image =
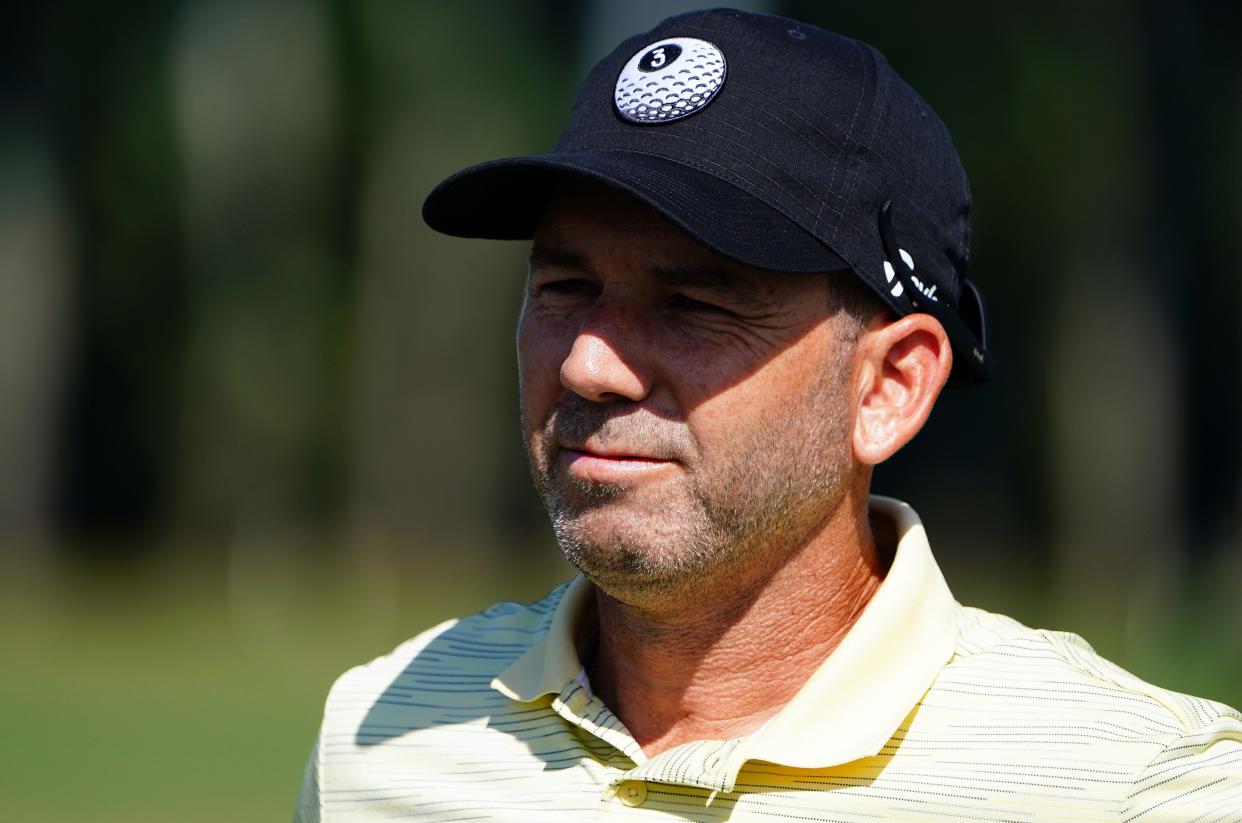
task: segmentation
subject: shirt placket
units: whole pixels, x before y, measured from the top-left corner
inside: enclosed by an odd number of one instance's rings
[[[679,746],[649,760],[626,728],[601,700],[591,694],[588,687],[579,679],[568,684],[552,702],[551,707],[562,718],[608,744],[613,749],[606,764],[606,776],[599,786],[601,806],[600,820],[631,818],[640,810],[651,811],[658,803],[652,803],[673,786],[689,787],[704,790],[704,803],[707,807],[718,793],[732,793],[740,764],[734,762],[740,741],[700,741]]]

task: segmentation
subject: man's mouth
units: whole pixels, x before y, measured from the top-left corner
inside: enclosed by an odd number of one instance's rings
[[[605,483],[631,482],[666,470],[675,464],[673,460],[616,448],[590,448],[583,447],[562,447],[559,456],[559,461],[569,474],[583,480]]]

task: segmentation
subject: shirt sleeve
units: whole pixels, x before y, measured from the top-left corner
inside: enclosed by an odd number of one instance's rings
[[[1221,717],[1214,722],[1176,739],[1166,746],[1137,776],[1120,819],[1124,823],[1185,823],[1189,821],[1220,823],[1242,823],[1242,722],[1234,717]]]
[[[293,818],[293,823],[321,823],[321,806],[319,780],[319,740],[317,739],[312,749],[305,768]]]

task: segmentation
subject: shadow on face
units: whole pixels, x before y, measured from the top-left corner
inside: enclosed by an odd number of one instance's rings
[[[742,412],[726,395],[738,391],[737,400],[756,410],[818,381],[825,369],[838,368],[856,333],[834,308],[829,289],[829,274],[793,274],[769,272],[732,261],[708,249],[657,212],[627,194],[589,180],[568,177],[553,194],[532,245],[528,287],[518,334],[524,403],[569,394],[590,402],[622,408],[632,405],[671,419],[684,419],[701,407],[719,405],[716,411]]]

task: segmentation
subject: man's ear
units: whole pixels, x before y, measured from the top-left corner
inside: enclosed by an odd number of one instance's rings
[[[856,377],[857,400],[853,442],[854,455],[862,464],[875,465],[889,458],[914,437],[925,423],[940,392],[948,379],[952,366],[952,351],[946,333],[938,321],[928,314],[916,313],[865,330],[859,338]]]

